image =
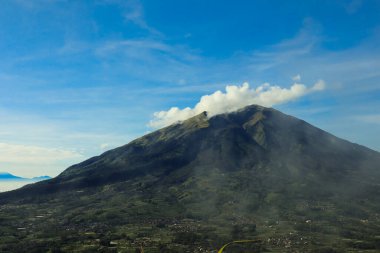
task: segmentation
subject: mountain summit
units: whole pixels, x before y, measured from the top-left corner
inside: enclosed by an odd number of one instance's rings
[[[380,188],[380,154],[367,148],[338,138],[303,121],[273,109],[252,105],[235,112],[208,117],[206,112],[184,121],[148,134],[125,145],[70,167],[54,179],[44,181],[7,193],[0,194],[0,201],[7,212],[23,207],[18,225],[31,232],[21,238],[21,244],[29,245],[34,241],[37,246],[47,250],[54,246],[60,250],[85,249],[84,245],[91,245],[97,249],[130,248],[143,244],[153,252],[193,252],[200,247],[206,251],[232,239],[260,238],[262,243],[254,245],[256,251],[279,248],[303,252],[338,252],[342,250],[358,248],[372,250],[380,248],[379,234]],[[28,215],[37,212],[48,213],[47,226],[27,225]],[[75,235],[62,238],[62,229],[68,229]],[[6,242],[7,247],[15,250],[16,244]],[[36,231],[39,237],[38,243],[33,238]],[[51,237],[56,238],[47,247],[45,241],[52,241]],[[7,219],[9,229],[14,223]]]

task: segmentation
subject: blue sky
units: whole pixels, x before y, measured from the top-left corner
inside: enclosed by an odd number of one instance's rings
[[[56,175],[70,165],[127,142],[152,130],[148,125],[156,111],[165,111],[172,107],[195,107],[201,96],[224,90],[226,85],[241,85],[246,81],[254,88],[266,82],[288,89],[294,84],[293,77],[299,75],[306,86],[310,87],[319,80],[325,80],[324,91],[307,94],[289,102],[273,105],[277,109],[305,120],[338,136],[380,151],[380,14],[380,0],[316,1],[220,1],[203,0],[185,1],[142,1],[94,0],[90,1],[40,0],[6,0],[1,2],[0,21],[0,171],[8,171],[21,176]]]

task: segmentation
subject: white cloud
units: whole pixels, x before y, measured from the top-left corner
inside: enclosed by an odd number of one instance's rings
[[[294,100],[311,92],[319,91],[325,89],[325,84],[323,80],[319,80],[310,89],[303,84],[295,83],[288,89],[266,83],[256,88],[250,88],[249,83],[244,83],[241,86],[233,85],[226,86],[226,90],[224,94],[222,91],[217,91],[210,95],[206,95],[201,97],[200,101],[196,104],[194,108],[187,107],[183,109],[179,109],[178,107],[173,107],[166,111],[162,111],[154,113],[154,119],[150,121],[149,126],[155,128],[163,127],[179,121],[183,121],[204,111],[207,111],[209,116],[234,111],[248,105],[256,104],[268,107],[279,104],[285,103]]]
[[[114,5],[118,6],[122,10],[124,18],[127,23],[131,23],[143,30],[146,30],[149,34],[157,36],[163,36],[162,33],[157,30],[148,24],[146,20],[144,11],[144,7],[141,1],[142,0],[104,0],[100,1],[101,4],[110,5]]]
[[[106,151],[111,149],[115,147],[116,146],[109,143],[102,143],[100,146],[100,148],[102,151]]]
[[[1,170],[17,174],[23,176],[36,176],[46,174],[46,168],[54,167],[58,167],[62,162],[67,161],[78,161],[83,159],[83,155],[75,151],[68,150],[56,148],[49,148],[37,146],[6,143],[0,143],[0,162]],[[39,167],[40,174],[36,174],[33,170],[34,167]],[[21,170],[18,168],[23,168]]]
[[[0,143],[0,152],[1,154],[0,158],[0,162],[25,163],[33,164],[38,163],[45,162],[47,163],[56,161],[81,157],[82,155],[74,151],[60,149],[54,148],[50,148],[35,146],[24,145],[4,143]]]
[[[300,82],[301,81],[301,77],[300,74],[298,74],[294,76],[293,75],[292,80],[296,82]]]

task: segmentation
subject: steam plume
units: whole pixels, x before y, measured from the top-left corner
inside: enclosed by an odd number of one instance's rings
[[[207,111],[209,116],[224,113],[231,112],[251,104],[256,104],[268,107],[279,104],[285,103],[296,99],[309,93],[322,90],[325,88],[325,84],[323,80],[318,80],[312,87],[308,88],[303,84],[295,83],[289,88],[282,88],[278,86],[273,86],[268,83],[266,83],[256,88],[250,88],[249,83],[244,83],[240,86],[234,85],[228,85],[225,89],[225,93],[219,90],[210,95],[205,95],[201,97],[200,101],[196,104],[194,108],[187,107],[183,109],[179,109],[178,107],[173,107],[166,111],[155,112],[153,120],[150,121],[149,126],[154,128],[158,128],[166,126],[176,122],[183,121],[204,111]]]

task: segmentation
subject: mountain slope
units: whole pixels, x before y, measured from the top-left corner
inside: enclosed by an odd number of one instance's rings
[[[46,226],[34,228],[22,241],[31,244],[31,234],[47,230],[50,238],[52,227],[69,229],[79,236],[65,241],[60,233],[55,231],[54,244],[62,250],[67,250],[87,244],[103,249],[110,248],[109,242],[115,239],[119,249],[123,247],[132,248],[141,241],[154,252],[163,246],[167,252],[193,252],[198,247],[211,248],[235,238],[262,238],[264,243],[255,250],[287,247],[290,252],[299,251],[303,252],[324,249],[328,252],[358,248],[373,250],[379,249],[380,175],[380,153],[338,138],[303,121],[274,110],[258,106],[249,106],[238,111],[209,118],[203,113],[180,124],[172,125],[142,137],[126,145],[68,168],[56,178],[27,186],[22,189],[0,195],[0,202],[10,210],[15,206],[24,208],[23,216],[27,217],[29,213],[44,212],[50,215]],[[96,234],[95,238],[88,238],[84,235],[89,232]],[[26,219],[21,219],[17,225],[27,224]],[[100,243],[103,239],[109,241],[104,244]],[[43,243],[38,247],[48,247]],[[42,241],[49,240],[41,236]]]

